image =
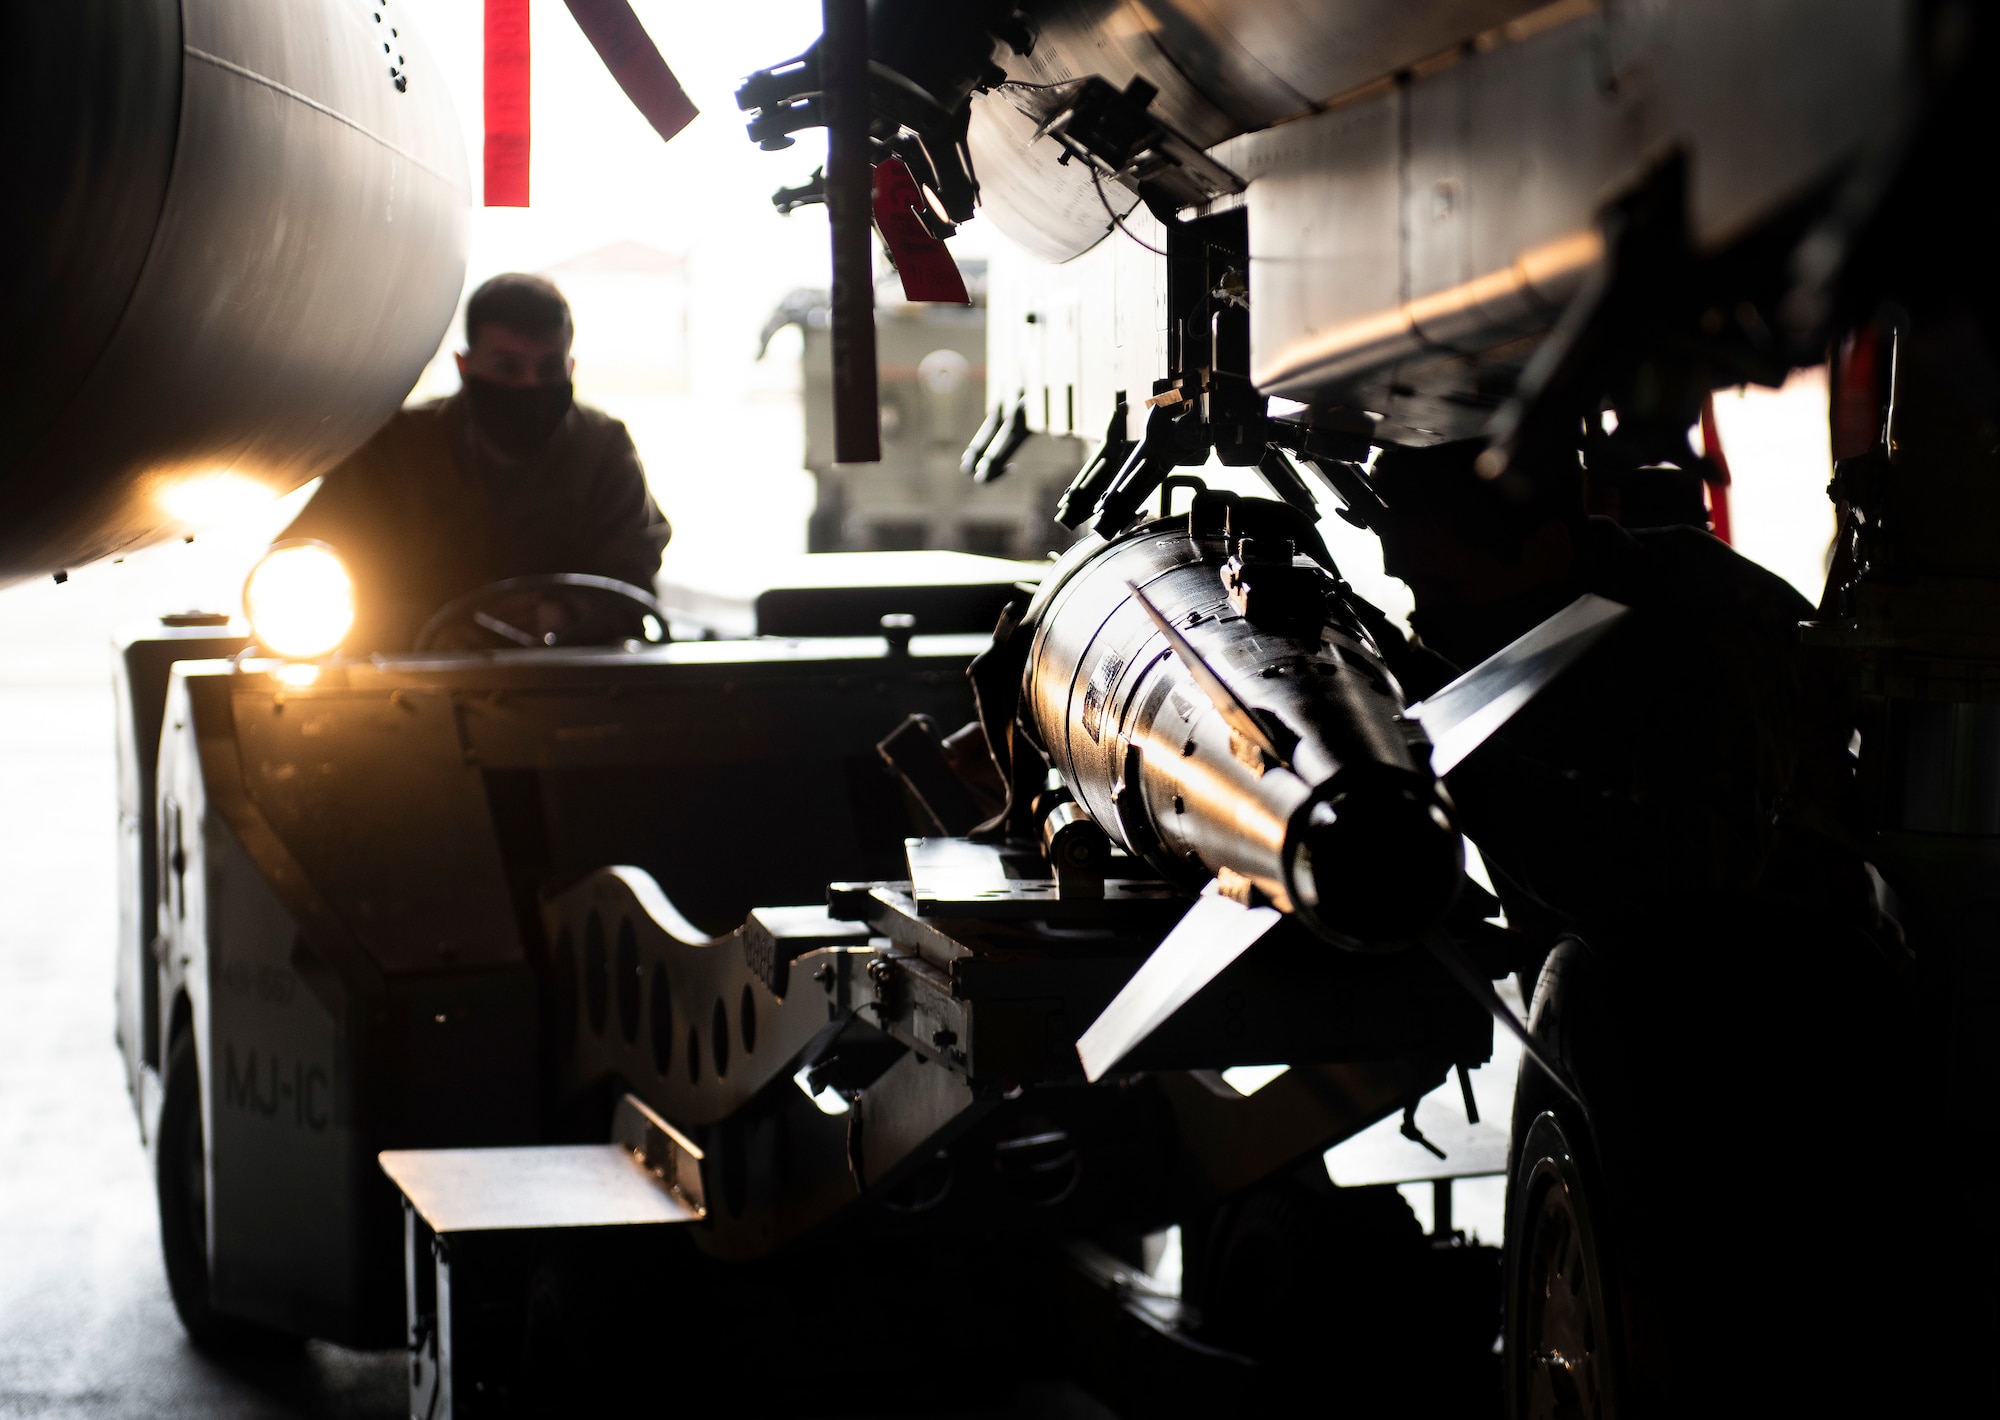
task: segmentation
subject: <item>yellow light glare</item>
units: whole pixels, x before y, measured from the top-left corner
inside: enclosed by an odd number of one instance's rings
[[[258,644],[282,657],[311,660],[333,652],[351,629],[355,613],[353,584],[338,556],[327,544],[310,540],[297,540],[276,545],[253,568],[243,590],[245,611]]]
[[[272,490],[256,480],[240,473],[220,471],[176,478],[161,489],[158,495],[161,505],[177,521],[186,526],[199,529],[247,515],[270,504],[275,496]]]

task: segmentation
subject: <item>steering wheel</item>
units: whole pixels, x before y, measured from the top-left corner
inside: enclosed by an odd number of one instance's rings
[[[483,585],[452,600],[428,619],[414,641],[415,651],[466,650],[655,644],[668,640],[666,613],[652,594],[632,584],[606,577],[579,573],[548,573],[509,578]]]

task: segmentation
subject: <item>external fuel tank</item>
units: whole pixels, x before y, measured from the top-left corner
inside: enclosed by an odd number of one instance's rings
[[[462,139],[442,78],[411,29],[405,0],[71,0],[11,9],[8,74],[0,108],[14,142],[9,195],[0,209],[0,583],[85,563],[191,528],[255,484],[279,493],[313,478],[359,444],[396,409],[442,338],[462,286],[469,182]]]

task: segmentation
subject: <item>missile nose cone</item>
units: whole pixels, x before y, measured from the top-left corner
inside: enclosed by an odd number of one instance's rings
[[[1463,842],[1433,787],[1414,782],[1370,784],[1316,806],[1301,838],[1294,869],[1295,894],[1312,924],[1350,946],[1373,951],[1400,946],[1436,925],[1454,901],[1463,875]]]

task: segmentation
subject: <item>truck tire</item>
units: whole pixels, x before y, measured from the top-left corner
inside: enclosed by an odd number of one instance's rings
[[[1531,1060],[1523,1059],[1516,1093],[1507,1201],[1503,1347],[1509,1420],[1632,1420],[1635,1370],[1631,1243],[1617,1232],[1625,1213],[1644,1207],[1634,1192],[1643,1173],[1618,1168],[1593,1124],[1593,1114],[1615,1117],[1625,1104],[1623,1062],[1616,1056],[1607,990],[1584,942],[1567,937],[1548,955],[1536,984],[1529,1024],[1542,1046],[1591,1106],[1587,1114]]]
[[[1916,1207],[1892,1178],[1882,1132],[1924,1097],[1903,987],[1875,944],[1837,919],[1789,901],[1745,899],[1673,929],[1631,929],[1615,940],[1561,940],[1544,965],[1529,1019],[1535,1035],[1583,1100],[1581,1108],[1538,1067],[1524,1059],[1516,1096],[1508,1205],[1505,1354],[1511,1419],[1645,1420],[1708,1413],[1887,1414],[1948,1412],[1915,1402],[1934,1372],[1908,1361],[1935,1343],[1923,1329]]]
[[[1586,1164],[1589,1146],[1572,1121],[1548,1110],[1536,1116],[1517,1148],[1509,1187],[1507,1351],[1512,1420],[1614,1420],[1621,1415],[1619,1338],[1614,1327],[1616,1280],[1607,1269],[1598,1224],[1599,1201]]]
[[[210,1301],[207,1236],[205,1153],[198,1060],[192,1030],[182,1030],[169,1049],[156,1140],[155,1179],[164,1267],[173,1306],[192,1344],[212,1354],[270,1353],[296,1346],[302,1338],[217,1312]]]

